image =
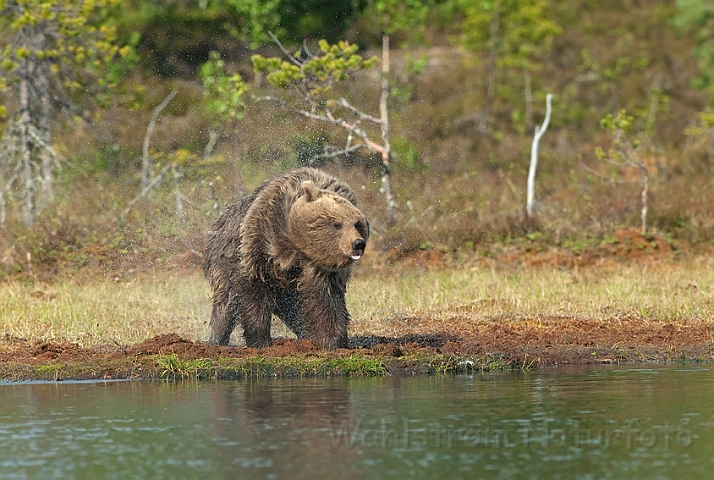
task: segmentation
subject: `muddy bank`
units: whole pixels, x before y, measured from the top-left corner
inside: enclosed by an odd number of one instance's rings
[[[206,379],[283,376],[404,375],[458,372],[474,370],[532,369],[546,366],[618,363],[689,362],[714,360],[714,323],[677,324],[636,320],[599,321],[551,318],[535,321],[495,322],[482,325],[465,339],[446,332],[427,335],[410,335],[399,338],[369,336],[351,337],[350,348],[329,352],[321,350],[312,341],[277,340],[272,347],[261,349],[242,347],[219,347],[189,340],[175,334],[161,335],[135,345],[108,344],[83,348],[73,343],[53,343],[31,344],[20,339],[4,338],[0,344],[0,380],[37,380],[157,378],[193,378]]]

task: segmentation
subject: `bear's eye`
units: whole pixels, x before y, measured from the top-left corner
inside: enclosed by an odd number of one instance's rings
[[[338,222],[334,222],[333,225],[334,228],[338,230],[342,228],[342,223]]]

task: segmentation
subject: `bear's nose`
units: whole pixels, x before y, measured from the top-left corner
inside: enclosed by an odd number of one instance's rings
[[[356,240],[355,240],[352,245],[352,249],[356,251],[360,251],[364,250],[366,246],[366,242],[364,239],[360,238]]]

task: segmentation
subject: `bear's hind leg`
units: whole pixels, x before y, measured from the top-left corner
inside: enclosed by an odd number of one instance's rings
[[[210,323],[211,334],[208,342],[213,345],[228,345],[231,334],[238,322],[237,313],[237,307],[235,297],[228,289],[215,289],[213,299],[212,313]]]
[[[272,345],[272,340],[270,334],[272,314],[274,310],[274,299],[270,291],[266,286],[259,282],[252,282],[252,284],[244,286],[241,290],[239,300],[239,315],[242,327],[245,341],[248,347],[259,348]]]

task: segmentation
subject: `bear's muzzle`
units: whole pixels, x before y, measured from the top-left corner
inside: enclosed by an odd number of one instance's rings
[[[352,247],[352,253],[351,258],[356,261],[360,259],[363,254],[366,247],[366,242],[363,238],[358,238],[353,242]]]

